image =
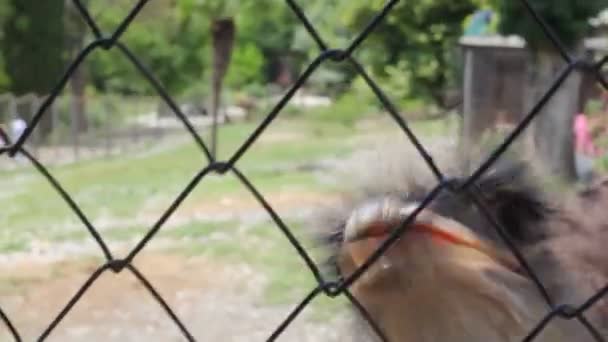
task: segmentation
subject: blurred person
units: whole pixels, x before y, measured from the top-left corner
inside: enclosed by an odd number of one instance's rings
[[[27,123],[18,115],[11,121],[11,139],[15,142],[19,139],[27,127]]]
[[[573,131],[574,129],[575,145],[575,165],[578,178],[583,181],[588,183],[593,178],[594,158],[598,156],[598,151],[593,142],[589,122],[587,116],[583,113],[578,113],[575,117]]]
[[[22,116],[17,115],[10,123],[10,139],[11,137],[13,143],[15,143],[21,136],[24,132],[27,127],[27,123],[20,117]],[[19,153],[18,152],[15,156],[15,160],[18,162],[22,162],[25,160],[23,156]]]

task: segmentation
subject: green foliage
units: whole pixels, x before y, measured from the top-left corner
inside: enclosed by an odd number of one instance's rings
[[[383,89],[388,93],[400,99],[406,98],[412,93],[415,86],[412,84],[413,76],[408,64],[406,61],[402,60],[394,65],[387,65],[385,69],[386,76],[383,81]]]
[[[41,94],[48,93],[57,82],[63,70],[63,45],[64,29],[63,24],[64,0],[11,0],[12,12],[4,26],[3,52],[6,64],[6,68],[11,78],[11,89],[18,94],[33,92]]]
[[[257,46],[252,43],[241,44],[235,47],[232,58],[232,64],[226,78],[226,85],[234,87],[240,87],[248,84],[262,82],[262,69],[264,65],[264,56]]]
[[[173,93],[179,93],[202,77],[204,69],[208,62],[207,44],[209,40],[207,33],[209,20],[195,11],[191,13],[184,12],[179,8],[166,3],[146,8],[132,26],[131,24],[122,41],[149,67],[154,71],[154,75]],[[90,61],[91,78],[97,88],[105,91],[127,93],[151,93],[152,90],[147,82],[127,58],[117,51],[98,51],[91,56]],[[128,3],[107,7],[105,3],[93,1],[92,12],[99,13],[97,20],[107,31],[113,30],[124,17],[132,5]]]
[[[298,20],[288,7],[283,0],[248,0],[240,1],[240,5],[235,13],[235,17],[237,29],[236,46],[249,43],[259,48],[264,58],[262,78],[266,82],[274,80],[277,75],[277,66],[281,58],[289,56],[295,69],[306,61],[301,54],[294,53],[292,44],[296,31],[301,25]],[[235,67],[236,60],[231,67]]]
[[[233,16],[240,6],[240,2],[236,0],[208,0],[204,1],[194,0],[183,0],[177,5],[182,11],[187,12],[198,11],[205,14],[207,16],[212,19],[214,19]]]
[[[457,41],[461,35],[463,20],[476,9],[474,1],[430,0],[429,1],[401,2],[391,11],[386,20],[382,22],[363,44],[359,57],[367,65],[371,65],[373,72],[381,77],[397,77],[396,82],[402,83],[407,89],[402,91],[403,96],[428,98],[439,104],[443,103],[443,91],[456,83],[455,57],[457,53]],[[338,28],[332,32],[345,37],[352,37],[364,27],[386,2],[380,0],[364,2],[336,2],[336,9],[332,11],[335,17],[329,23]],[[406,75],[396,75],[395,71],[402,72]],[[347,29],[339,29],[341,24]]]
[[[332,122],[351,127],[359,120],[374,113],[376,109],[370,100],[360,96],[355,93],[346,93],[339,98],[336,102],[326,107],[321,107],[311,110],[306,110],[305,115],[310,116],[311,119],[321,122]]]
[[[0,53],[0,92],[7,90],[10,84],[10,79],[6,71],[6,65],[3,54]],[[0,28],[3,28],[5,26],[6,22],[12,13],[12,8],[11,3],[4,1],[0,3]],[[0,49],[4,50],[5,42],[5,37],[4,30],[0,30]]]
[[[605,0],[530,0],[531,4],[566,45],[575,46],[589,31],[589,25],[588,20],[608,6]],[[519,1],[495,0],[502,19],[498,29],[503,33],[522,35],[533,49],[544,49],[551,48],[550,42],[533,18]]]
[[[238,92],[260,92],[286,66],[296,72],[319,53],[319,49],[296,17],[283,0],[182,0],[178,1],[150,1],[120,39],[153,73],[174,96],[207,97],[212,69],[210,28],[213,19],[229,17],[234,19],[236,26],[236,37],[232,60],[226,78],[226,86]],[[444,90],[458,82],[456,78],[457,52],[456,42],[462,31],[463,20],[478,6],[487,6],[487,0],[450,1],[446,0],[426,0],[413,3],[400,2],[384,22],[373,32],[357,51],[357,56],[369,71],[389,88],[391,97],[398,101],[421,97],[441,104]],[[376,0],[370,2],[327,0],[313,0],[299,3],[330,47],[345,47],[384,5],[384,1]],[[129,60],[118,51],[95,50],[86,61],[90,85],[98,91],[108,93],[153,95],[154,91]],[[325,95],[338,96],[350,88],[357,73],[347,64],[329,62],[315,72],[306,85]],[[103,1],[84,1],[103,32],[111,33],[132,8],[134,2],[130,0],[107,0]],[[85,44],[93,38],[79,14],[68,7],[64,16],[64,56],[72,60],[81,47],[75,41],[84,37]],[[11,50],[28,51],[26,58],[39,61],[41,56],[24,49],[26,45],[56,54],[58,50],[48,50],[45,44],[61,47],[48,38],[53,29],[40,36],[46,40],[41,42],[11,33],[11,37],[17,44],[4,42],[3,46],[11,45]],[[22,15],[7,15],[5,1],[0,6],[0,25],[4,17],[10,17],[12,30],[27,24]],[[36,9],[52,8],[56,12],[58,7],[47,5],[59,0],[41,2],[32,0],[10,0],[11,5],[18,4],[21,9],[36,3]],[[43,10],[45,19],[39,23],[51,23],[50,18],[62,17],[55,12]],[[0,89],[6,85],[6,77],[2,77],[2,63],[0,59]],[[52,55],[50,60],[45,59],[44,68],[53,63]],[[55,83],[58,77],[51,77],[51,82]]]
[[[592,99],[586,102],[583,112],[588,115],[592,117],[595,116],[602,116],[604,115],[603,110],[603,104],[601,100],[597,99]]]
[[[228,86],[232,88],[240,88],[256,82],[267,82],[272,75],[272,66],[280,56],[287,53],[296,22],[282,0],[216,1],[203,1],[187,0],[173,3],[167,2],[150,2],[127,31],[122,40],[143,62],[153,70],[155,75],[172,94],[194,93],[209,90],[202,83],[210,83],[211,65],[211,38],[210,33],[211,21],[215,18],[230,16],[235,17],[237,32],[235,50],[226,80]],[[92,80],[96,88],[104,91],[124,93],[150,94],[152,90],[132,64],[117,51],[98,51],[92,55],[89,62]],[[117,26],[132,6],[132,1],[121,1],[115,0],[110,3],[94,1],[90,3],[92,13],[96,14],[96,19],[105,31],[111,31]]]

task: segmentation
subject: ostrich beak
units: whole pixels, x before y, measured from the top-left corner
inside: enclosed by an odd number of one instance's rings
[[[361,266],[380,246],[418,207],[418,203],[405,203],[395,198],[388,197],[378,200],[370,201],[355,209],[350,216],[345,227],[344,241],[351,256],[357,267]],[[461,250],[469,252],[473,250],[488,257],[497,263],[517,273],[519,268],[519,264],[512,254],[499,250],[491,244],[478,237],[475,233],[460,223],[446,217],[439,215],[428,209],[423,209],[403,233],[399,240],[407,240],[416,234],[422,234],[424,238],[429,239],[436,247],[455,247]],[[381,258],[384,266],[388,267],[388,262],[385,258]],[[393,244],[392,249],[397,244]]]

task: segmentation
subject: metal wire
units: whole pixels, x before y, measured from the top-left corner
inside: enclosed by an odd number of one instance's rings
[[[268,342],[277,339],[312,301],[321,294],[331,297],[344,296],[352,302],[382,341],[388,340],[374,319],[350,292],[349,288],[403,233],[407,227],[430,202],[443,191],[465,192],[495,228],[536,284],[542,297],[546,299],[548,310],[546,315],[523,340],[532,341],[554,319],[578,319],[596,341],[606,341],[582,314],[608,293],[608,285],[578,307],[554,303],[542,284],[515,245],[502,233],[503,229],[484,204],[484,198],[476,190],[475,183],[500,157],[522,133],[566,80],[571,73],[578,69],[585,69],[596,77],[598,82],[608,89],[608,83],[600,70],[608,61],[608,55],[593,65],[586,64],[571,55],[551,28],[535,10],[528,0],[520,0],[566,63],[566,66],[536,104],[512,132],[471,175],[457,186],[446,178],[385,93],[354,57],[353,53],[385,18],[400,0],[390,0],[347,46],[341,49],[329,47],[295,0],[285,0],[286,4],[301,22],[318,46],[320,52],[253,132],[226,162],[217,161],[203,140],[169,94],[154,76],[152,71],[119,40],[149,0],[139,0],[113,33],[108,36],[104,35],[95,21],[80,0],[72,1],[93,34],[94,40],[77,55],[29,123],[23,134],[14,144],[0,127],[0,137],[8,144],[0,147],[0,155],[14,156],[20,154],[30,161],[37,171],[50,183],[98,244],[106,260],[89,277],[47,327],[37,340],[42,341],[48,337],[103,273],[110,271],[117,273],[127,270],[143,285],[163,309],[188,341],[195,341],[188,329],[146,277],[132,264],[133,260],[154,237],[179,206],[206,176],[212,173],[223,175],[230,171],[237,178],[267,212],[288,242],[305,262],[318,284],[270,335]],[[437,186],[429,193],[419,206],[363,264],[360,268],[347,278],[336,282],[326,280],[312,258],[280,217],[245,175],[234,166],[279,114],[296,92],[319,67],[328,60],[335,62],[349,63],[364,80],[426,162],[438,181]],[[169,207],[161,214],[159,219],[124,259],[115,258],[96,228],[72,197],[42,163],[26,149],[24,145],[79,65],[95,50],[100,49],[118,49],[153,87],[185,127],[209,163],[195,174]],[[18,331],[9,318],[9,314],[0,309],[0,320],[17,342],[22,340]]]

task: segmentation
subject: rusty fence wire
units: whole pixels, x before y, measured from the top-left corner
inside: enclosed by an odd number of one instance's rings
[[[601,85],[608,90],[608,82],[601,73],[603,66],[608,63],[608,55],[594,63],[570,54],[560,40],[527,0],[518,0],[535,20],[555,49],[559,52],[566,64],[544,95],[510,134],[468,178],[463,181],[456,183],[444,175],[381,88],[369,75],[361,64],[353,57],[353,53],[368,37],[400,0],[389,0],[348,46],[340,49],[329,47],[298,5],[294,0],[285,0],[286,5],[292,10],[314,40],[320,51],[317,57],[307,66],[293,85],[231,157],[225,161],[216,160],[210,149],[150,69],[145,66],[120,39],[149,0],[139,0],[111,35],[104,35],[84,5],[78,0],[72,0],[95,37],[74,59],[48,97],[42,104],[19,139],[13,142],[0,129],[0,137],[7,143],[0,147],[0,154],[11,158],[18,154],[24,156],[56,190],[58,194],[74,212],[99,246],[106,259],[105,263],[96,269],[41,334],[38,341],[45,340],[69,313],[73,307],[104,272],[128,272],[135,276],[162,307],[188,341],[196,340],[184,324],[154,287],[132,262],[197,185],[210,173],[222,174],[232,173],[251,193],[272,218],[278,228],[304,261],[316,279],[318,284],[269,336],[268,341],[276,340],[310,302],[320,295],[332,297],[346,296],[361,313],[382,341],[389,341],[374,321],[348,289],[399,237],[420,212],[443,191],[459,192],[468,194],[500,234],[503,230],[484,204],[484,200],[475,190],[475,183],[526,129],[553,95],[573,72],[582,70],[593,73]],[[423,158],[438,180],[437,186],[429,192],[419,206],[368,259],[360,268],[347,278],[332,282],[324,278],[319,268],[280,217],[251,182],[235,165],[279,114],[296,92],[320,66],[327,61],[350,64],[365,81]],[[134,65],[171,109],[184,126],[208,160],[208,164],[199,171],[126,257],[118,258],[113,255],[104,240],[79,206],[47,169],[24,146],[51,105],[65,86],[75,69],[94,51],[100,49],[117,49]],[[541,283],[515,246],[503,235],[507,244],[534,281],[548,304],[547,314],[523,340],[532,341],[554,318],[578,319],[597,341],[607,341],[584,317],[583,313],[608,293],[608,285],[581,305],[576,307],[554,303]],[[12,323],[9,316],[0,307],[0,318],[16,341],[22,341],[18,330]]]

